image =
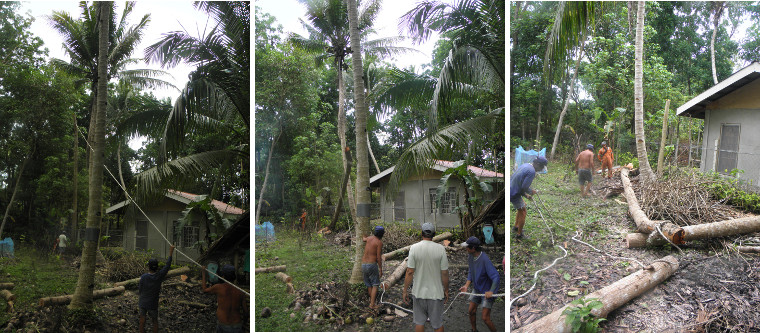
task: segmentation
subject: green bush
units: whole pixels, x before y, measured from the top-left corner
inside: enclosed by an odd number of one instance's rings
[[[574,306],[567,307],[562,313],[567,316],[565,320],[566,324],[571,325],[571,332],[595,333],[600,331],[599,323],[607,319],[604,318],[597,318],[590,312],[594,309],[602,308],[603,303],[595,298],[586,299],[582,297],[570,303]]]

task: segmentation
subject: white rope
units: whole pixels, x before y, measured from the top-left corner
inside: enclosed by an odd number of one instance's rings
[[[384,284],[380,284],[383,290],[381,294],[380,301],[381,304],[386,304],[392,306],[408,313],[413,313],[413,310],[408,309],[392,303],[383,301],[383,297],[385,292],[385,288]],[[479,297],[484,297],[486,294],[479,294],[464,292],[459,292],[450,303],[446,310],[442,314],[446,313],[454,303],[454,302],[459,295],[469,295]],[[502,293],[500,294],[493,294],[492,297],[503,297],[507,294]]]
[[[521,295],[517,296],[519,297],[513,298],[510,302],[510,308],[515,301],[525,296],[531,292],[535,287],[537,282],[537,278],[539,273],[550,268],[554,266],[557,262],[558,261],[567,257],[568,253],[562,246],[556,245],[558,247],[565,252],[564,256],[556,258],[551,265],[548,266],[542,269],[535,272],[534,275],[533,280],[534,282],[530,289]]]
[[[113,174],[104,163],[104,168],[112,178],[124,192],[127,199],[133,203],[145,217],[148,221],[156,230],[163,239],[170,245],[172,244],[165,236],[161,231],[153,222],[150,218],[137,203],[129,194],[126,189],[116,178]],[[250,297],[250,293],[246,291],[227,280],[223,278],[218,274],[212,272],[205,267],[201,265],[180,250],[175,248],[176,252],[182,255],[194,264],[208,272],[216,276],[221,280],[227,283]],[[77,129],[84,139],[91,151],[95,152],[93,148],[90,144],[79,127],[77,125]]]
[[[634,258],[630,258],[614,256],[611,255],[598,249],[592,245],[583,241],[577,239],[575,238],[583,234],[582,233],[581,231],[576,230],[576,234],[571,239],[577,242],[581,243],[590,247],[596,251],[614,259],[622,259],[635,262],[637,264],[643,268],[645,265],[638,260]]]

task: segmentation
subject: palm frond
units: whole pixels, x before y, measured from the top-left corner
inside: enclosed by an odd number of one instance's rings
[[[549,38],[544,61],[544,77],[548,78],[552,70],[552,65],[563,61],[567,56],[568,52],[579,45],[589,34],[595,23],[596,17],[601,17],[603,13],[608,5],[604,2],[584,1],[564,1],[559,4]],[[550,80],[545,80],[546,84],[550,84]]]

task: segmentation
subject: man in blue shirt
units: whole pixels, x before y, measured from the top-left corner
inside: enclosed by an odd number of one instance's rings
[[[469,298],[469,307],[468,312],[471,325],[473,331],[477,331],[476,322],[476,314],[478,305],[482,305],[482,319],[491,331],[497,331],[490,317],[491,309],[494,301],[493,294],[498,290],[500,279],[499,274],[487,255],[481,251],[480,240],[476,237],[472,236],[466,242],[461,244],[462,247],[466,247],[468,254],[468,275],[466,284],[460,288],[460,292],[466,292],[471,284],[473,284],[474,290],[474,294],[483,294],[486,296],[479,296],[471,295]]]
[[[139,297],[138,301],[139,313],[139,329],[140,333],[145,333],[145,320],[146,313],[151,317],[153,326],[153,332],[158,333],[158,299],[161,288],[161,284],[165,278],[171,266],[173,252],[176,247],[172,245],[165,265],[159,272],[158,267],[158,261],[155,259],[150,259],[148,262],[149,273],[145,273],[140,277],[139,286]]]
[[[540,156],[531,163],[526,163],[521,165],[512,176],[510,182],[510,201],[515,209],[517,210],[515,224],[513,228],[516,238],[521,238],[523,235],[523,228],[527,213],[526,205],[522,197],[525,196],[529,199],[532,199],[532,195],[538,192],[530,188],[537,171],[541,170],[549,163],[545,158]]]

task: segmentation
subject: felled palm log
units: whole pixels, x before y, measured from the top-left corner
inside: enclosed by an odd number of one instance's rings
[[[585,299],[597,298],[604,305],[600,308],[594,309],[590,312],[597,318],[605,317],[611,312],[631,300],[656,286],[671,276],[678,268],[678,262],[676,258],[672,256],[667,256],[662,259],[655,261],[648,266],[602,289],[587,295]],[[565,318],[562,312],[572,304],[568,304],[546,316],[520,328],[514,332],[571,332],[571,326],[566,323]]]
[[[414,244],[407,246],[382,255],[383,260],[386,260],[395,256],[396,255],[408,252],[411,247]],[[435,242],[439,242],[449,238],[453,237],[453,234],[449,232],[445,232],[441,234],[434,237],[433,237],[432,241]]]
[[[255,274],[261,273],[272,272],[284,272],[286,269],[286,265],[283,265],[279,266],[266,267],[256,268],[255,270]]]
[[[16,298],[16,296],[9,291],[7,290],[0,290],[0,297],[1,297],[7,301],[14,301]]]
[[[292,278],[286,274],[281,272],[279,272],[276,274],[276,278],[284,282],[284,283],[288,283],[292,282]]]
[[[684,233],[682,242],[701,239],[706,239],[736,235],[747,234],[760,231],[760,216],[755,216],[702,224],[682,227]],[[664,240],[658,241],[649,239],[654,236],[656,232],[646,237],[646,241],[642,241],[646,235],[640,234],[629,234],[626,238],[627,243],[629,248],[636,247],[641,247],[649,245],[659,245],[664,244]]]
[[[381,285],[385,287],[386,290],[392,287],[392,285],[396,283],[401,277],[405,275],[405,272],[407,268],[407,258],[405,258],[388,278],[381,283]]]
[[[38,303],[40,307],[48,305],[64,305],[70,303],[74,295],[65,295],[63,296],[58,296],[41,298]],[[125,286],[121,286],[117,287],[98,290],[94,290],[92,298],[95,299],[99,299],[108,296],[113,296],[122,294],[125,290]]]
[[[0,283],[0,289],[5,289],[10,290],[14,289],[15,285],[14,283]]]
[[[739,252],[748,253],[760,253],[760,246],[738,246],[737,249]]]
[[[296,292],[295,291],[294,287],[292,283],[286,283],[286,291],[288,294],[292,294]]]
[[[629,205],[629,212],[637,227],[638,232],[648,234],[653,234],[652,237],[661,237],[657,229],[658,227],[667,238],[672,242],[676,244],[683,244],[684,240],[684,232],[682,228],[668,221],[653,221],[649,219],[640,206],[628,178],[629,169],[622,169],[621,174],[621,178],[624,188],[623,193]]]
[[[184,274],[189,274],[191,270],[188,266],[183,267],[168,271],[166,275],[166,278]],[[128,288],[137,287],[140,277],[128,280],[114,283],[114,287],[124,286]]]

